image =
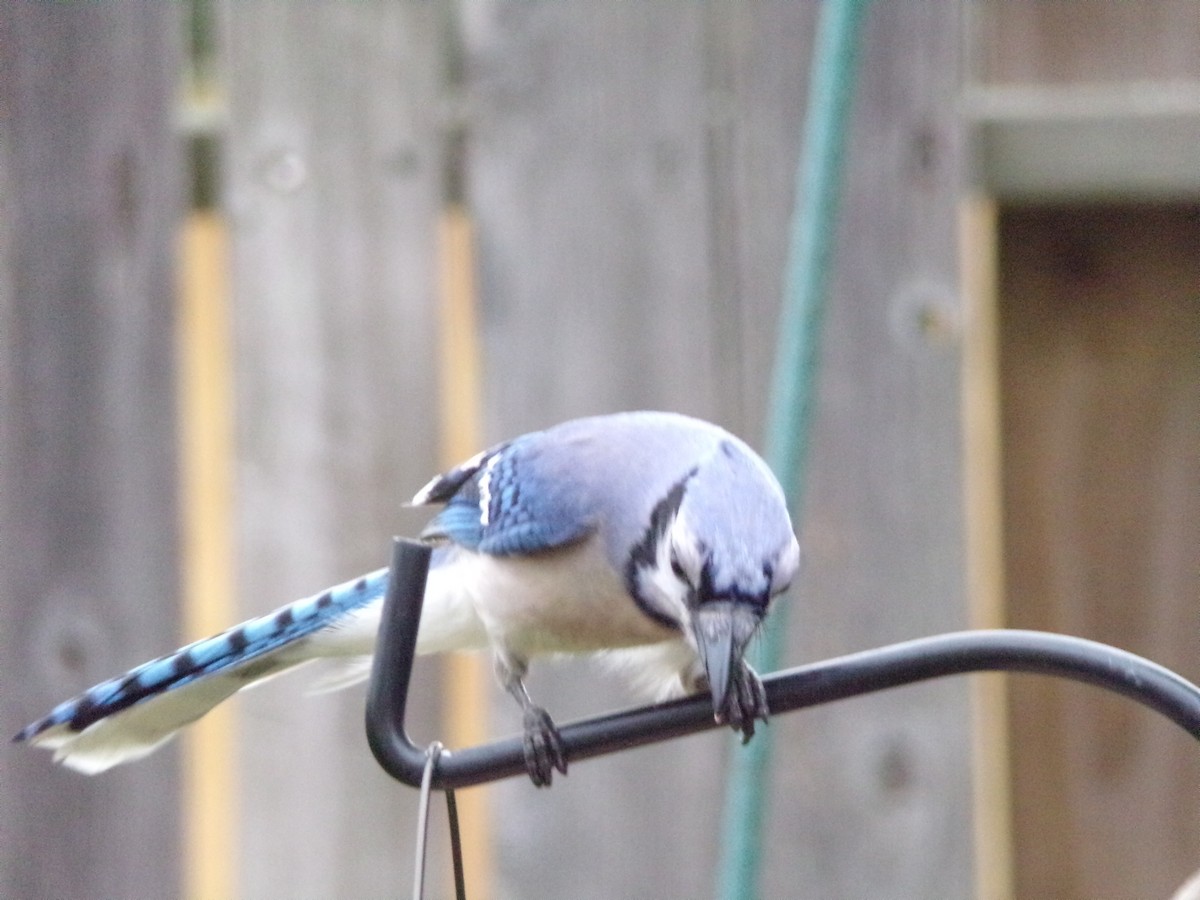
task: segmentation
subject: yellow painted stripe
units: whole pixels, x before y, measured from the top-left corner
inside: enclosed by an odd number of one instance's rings
[[[440,348],[441,444],[444,464],[449,467],[476,453],[480,449],[480,354],[477,319],[472,225],[466,210],[452,204],[443,214],[440,232],[441,343]],[[447,658],[445,666],[445,729],[447,745],[452,748],[476,745],[487,739],[487,696],[489,669],[485,658],[477,654],[456,654]],[[475,900],[486,900],[491,894],[491,850],[487,788],[477,786],[457,793],[462,833],[465,877],[469,895]]]
[[[963,457],[967,582],[973,628],[999,628],[1005,624],[1003,563],[998,311],[997,215],[994,200],[970,197],[960,209],[961,266],[965,313],[962,374]],[[1006,678],[1001,674],[988,674],[973,678],[973,760],[976,885],[976,900],[1012,900],[1014,895],[1011,797]]]
[[[233,426],[231,358],[226,270],[227,251],[224,225],[216,212],[193,212],[185,223],[180,256],[181,285],[178,321],[180,472],[181,484],[184,640],[188,640],[218,632],[233,622],[232,496]],[[193,900],[228,900],[235,896],[234,877],[236,862],[236,796],[232,754],[232,712],[227,704],[209,714],[186,732],[184,751],[184,896]]]

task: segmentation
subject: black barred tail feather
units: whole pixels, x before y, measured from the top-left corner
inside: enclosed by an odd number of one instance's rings
[[[101,683],[56,707],[51,713],[21,730],[13,740],[53,750],[57,761],[89,775],[146,755],[171,738],[175,732],[241,689],[320,656],[361,656],[372,652],[379,605],[386,586],[387,570],[382,570],[289,605],[137,667],[123,675]]]

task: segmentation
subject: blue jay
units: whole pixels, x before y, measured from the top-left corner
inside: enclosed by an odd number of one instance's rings
[[[799,566],[799,550],[780,487],[763,461],[742,441],[713,424],[670,413],[637,412],[578,419],[492,447],[432,480],[414,496],[413,505],[445,504],[421,534],[434,548],[417,644],[417,653],[490,649],[499,682],[522,706],[527,770],[536,785],[549,785],[554,768],[565,774],[568,765],[553,721],[529,696],[523,683],[530,659],[541,654],[606,652],[660,698],[708,689],[716,718],[750,738],[768,710],[762,683],[743,657],[773,598],[789,585]],[[90,774],[145,755],[238,690],[313,659],[342,659],[338,687],[365,678],[375,639],[388,572],[379,570],[192,644],[91,688],[23,729],[14,740],[48,748],[65,765]]]

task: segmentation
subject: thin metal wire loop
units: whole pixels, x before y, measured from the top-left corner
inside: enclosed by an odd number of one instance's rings
[[[418,814],[418,829],[417,833],[413,896],[414,900],[423,900],[424,889],[429,812],[429,802],[432,786],[433,774],[444,747],[441,742],[435,741],[426,749],[426,759],[420,791]]]
[[[457,900],[466,900],[466,891],[461,839],[455,793],[452,788],[447,788],[445,792],[455,884],[455,892]]]

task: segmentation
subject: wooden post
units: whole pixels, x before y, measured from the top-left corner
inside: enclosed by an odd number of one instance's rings
[[[180,259],[181,276],[179,328],[180,495],[183,508],[182,526],[183,612],[185,640],[194,640],[220,631],[234,622],[232,509],[233,503],[233,394],[228,302],[226,229],[218,213],[202,209],[189,215],[181,240]],[[193,900],[215,900],[233,895],[238,845],[235,819],[240,791],[233,774],[232,704],[223,704],[190,728],[185,736],[184,774],[185,826],[185,896]]]
[[[242,0],[229,4],[225,75],[230,96],[225,205],[229,227],[237,419],[236,577],[240,619],[386,563],[392,534],[415,534],[428,515],[402,505],[437,469],[437,239],[441,200],[437,11],[434,4],[380,2],[300,4]],[[362,690],[306,697],[301,672],[239,698],[240,892],[245,897],[381,897],[412,881],[411,837],[417,797],[385,776],[372,759],[364,735]],[[440,738],[438,693],[425,669],[412,732],[419,738]],[[443,856],[431,858],[431,872],[449,876]]]
[[[835,277],[826,326],[827,338],[802,540],[809,563],[796,591],[792,647],[797,661],[965,627],[969,620],[964,573],[961,377],[963,314],[958,250],[959,200],[965,148],[955,108],[959,87],[960,5],[952,0],[927,3],[875,3],[867,19]],[[777,736],[776,797],[763,895],[965,897],[973,893],[971,714],[965,678],[908,688],[787,719]]]
[[[1002,379],[1006,573],[1010,625],[1060,631],[1107,642],[1149,657],[1194,680],[1200,675],[1195,604],[1200,583],[1200,455],[1200,310],[1196,293],[1200,280],[1200,206],[1094,204],[1011,208],[1001,214],[999,229],[1002,258],[1000,339]],[[1195,743],[1160,720],[1109,696],[1072,683],[1015,681],[1010,692],[1015,878],[1018,896],[1043,895],[1073,899],[1168,896],[1196,867],[1200,814],[1187,797],[1200,782],[1200,760]]]
[[[527,4],[479,3],[467,39],[472,107],[470,197],[478,225],[485,347],[488,438],[498,438],[573,415],[623,408],[664,407],[716,418],[755,442],[761,435],[776,328],[815,4]],[[959,2],[874,5],[868,23],[818,405],[808,515],[801,527],[808,567],[791,596],[790,663],[966,626],[961,459],[958,195],[963,149],[955,108],[958,86]],[[774,720],[776,755],[763,896],[968,896],[973,888],[969,693],[960,679]],[[711,894],[722,758],[735,742],[708,735],[573,767],[567,789],[535,794],[516,782],[496,786],[496,803],[518,827],[498,838],[497,870],[514,895],[578,895],[579,884],[610,896],[701,896]],[[533,671],[531,692],[560,718],[630,702],[628,696],[592,667],[548,664]],[[511,730],[517,717],[501,700],[495,716]]]
[[[181,28],[176,4],[135,2],[79,5],[16,3],[0,5],[0,466],[0,720],[9,733],[81,689],[176,646],[178,581],[175,469],[173,256],[183,200],[181,157],[172,128]],[[53,766],[44,752],[6,745],[0,777],[0,896],[65,898],[173,896],[179,892],[179,817],[176,752],[169,750],[139,764],[91,778]]]
[[[454,466],[481,449],[480,427],[480,357],[473,231],[471,220],[462,205],[452,203],[444,210],[440,230],[440,347],[441,447],[444,467]],[[446,745],[450,749],[477,745],[489,740],[488,693],[493,681],[492,668],[487,653],[449,654],[444,663],[444,709],[442,718]],[[470,895],[478,900],[488,900],[492,893],[489,788],[482,786],[457,793],[465,880]]]
[[[979,629],[1005,627],[1001,438],[997,232],[997,208],[991,200],[976,196],[963,200],[960,215],[963,304],[963,382],[962,386],[965,571],[971,607],[971,626]],[[1008,676],[993,672],[973,679],[973,755],[976,880],[976,900],[1011,900],[1013,896],[1013,847],[1007,694]]]

